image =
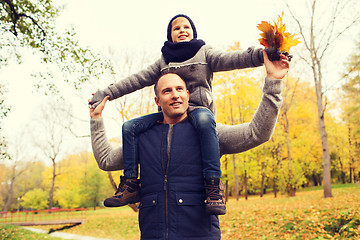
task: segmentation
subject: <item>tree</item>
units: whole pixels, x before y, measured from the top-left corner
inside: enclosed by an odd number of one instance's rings
[[[254,113],[261,97],[261,90],[259,81],[255,77],[257,72],[251,69],[242,69],[233,71],[216,73],[214,76],[214,90],[216,99],[217,113],[217,117],[216,121],[225,124],[234,125],[250,121],[252,116]],[[227,175],[227,180],[232,182],[234,182],[234,193],[237,199],[239,198],[240,188],[239,173],[240,171],[243,181],[243,185],[245,189],[245,199],[248,193],[247,185],[249,177],[249,168],[247,159],[249,159],[248,152],[247,153],[232,155],[227,161],[227,167],[233,166],[233,176]],[[235,42],[232,46],[229,47],[228,51],[241,50],[239,42]],[[230,159],[233,161],[228,161]]]
[[[80,193],[82,196],[82,206],[89,207],[93,207],[95,211],[97,206],[99,206],[101,201],[105,199],[105,194],[108,193],[106,186],[110,186],[107,183],[106,179],[106,175],[105,173],[100,171],[96,165],[94,160],[88,167],[88,169],[86,175],[83,175],[81,179],[81,186]]]
[[[357,50],[354,54],[350,56],[350,60],[347,64],[347,73],[344,74],[345,83],[341,86],[340,97],[340,107],[342,111],[342,118],[346,125],[347,131],[347,139],[349,162],[350,178],[350,182],[355,182],[360,176],[356,176],[356,166],[359,173],[360,169],[360,125],[360,99],[359,95],[360,89],[360,79],[359,75],[360,69],[360,40],[357,43]]]
[[[20,176],[26,171],[26,167],[23,167],[27,152],[26,149],[26,145],[25,143],[26,141],[24,137],[25,135],[23,131],[24,130],[20,131],[19,131],[15,138],[11,143],[12,147],[8,153],[10,161],[11,171],[10,175],[8,180],[9,184],[8,192],[6,197],[6,201],[3,212],[7,212],[9,210],[14,199],[14,192],[16,181],[17,181],[19,176]]]
[[[41,107],[39,114],[39,116],[33,126],[32,125],[37,135],[33,137],[37,139],[35,143],[36,146],[40,151],[43,156],[51,161],[52,165],[52,177],[50,189],[49,194],[49,210],[53,207],[54,194],[55,188],[55,181],[57,174],[56,163],[59,159],[63,153],[65,148],[64,143],[66,138],[64,126],[70,126],[69,110],[63,106],[68,106],[63,102],[58,102],[53,100],[46,102]]]
[[[5,86],[0,82],[0,124],[0,159],[3,160],[8,158],[7,151],[7,142],[4,136],[1,134],[3,129],[2,122],[3,119],[7,116],[10,111],[10,107],[6,105],[4,97],[3,97],[5,92],[6,92]]]
[[[32,50],[33,54],[39,57],[39,62],[43,63],[44,67],[33,75],[39,77],[39,81],[36,86],[44,89],[46,93],[62,95],[54,76],[60,77],[62,73],[62,80],[69,86],[75,89],[79,89],[83,83],[93,78],[97,78],[106,72],[112,74],[113,72],[113,66],[101,54],[95,53],[88,48],[80,46],[74,28],[64,29],[60,29],[56,24],[56,19],[61,12],[63,6],[57,5],[51,0],[41,0],[37,1],[23,0],[0,0],[0,43],[2,56],[0,67],[8,64],[11,60],[15,60],[21,64],[22,49],[28,49]]]
[[[47,192],[42,189],[38,188],[37,188],[26,193],[21,199],[21,205],[24,209],[39,210],[46,209],[48,206],[49,196]]]
[[[328,137],[325,120],[325,114],[327,103],[324,73],[325,58],[327,53],[342,34],[355,25],[359,21],[360,17],[359,13],[354,12],[353,4],[356,5],[356,1],[349,0],[345,1],[339,0],[324,3],[324,10],[318,9],[321,5],[321,1],[317,0],[306,1],[310,4],[308,11],[310,20],[306,24],[300,16],[295,14],[295,7],[291,8],[288,2],[284,1],[286,5],[297,25],[304,46],[308,55],[300,54],[302,59],[312,70],[312,72],[317,100],[318,118],[319,130],[321,138],[323,162],[323,176],[324,198],[332,197],[331,184],[331,175],[330,152],[328,141]],[[326,16],[325,12],[331,14]],[[350,20],[347,16],[351,16]],[[297,2],[297,9],[299,3]]]
[[[287,190],[290,196],[295,196],[295,193],[296,189],[291,183],[293,179],[292,161],[290,143],[289,129],[290,127],[289,119],[288,115],[291,107],[293,103],[293,99],[296,92],[296,88],[299,80],[295,81],[295,86],[291,87],[289,87],[290,83],[288,76],[287,79],[285,86],[285,90],[283,91],[283,95],[285,95],[283,103],[281,109],[281,118],[284,120],[280,122],[283,123],[283,127],[286,135],[287,157],[288,161],[288,171],[289,183],[287,189],[289,190]]]
[[[3,211],[6,212],[8,211],[12,202],[13,197],[14,187],[15,181],[18,175],[16,167],[17,167],[17,162],[15,162],[12,166],[11,170],[11,174],[9,187],[7,196],[5,205]]]

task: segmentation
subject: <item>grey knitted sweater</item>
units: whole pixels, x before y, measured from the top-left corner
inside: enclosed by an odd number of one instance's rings
[[[215,114],[215,104],[212,93],[212,87],[213,73],[216,72],[262,66],[264,61],[263,56],[262,49],[249,48],[245,51],[239,51],[223,52],[214,50],[210,46],[204,45],[198,51],[195,56],[183,62],[171,62],[167,64],[163,56],[147,68],[122,80],[108,86],[104,91],[107,96],[110,96],[109,100],[113,100],[122,96],[143,88],[154,84],[159,77],[164,74],[170,72],[178,74],[181,78],[185,80],[187,88],[190,92],[189,107],[189,112],[199,107],[206,107]]]
[[[273,80],[265,78],[265,83],[263,89],[263,96],[259,105],[251,121],[251,122],[232,126],[228,125],[223,125],[218,123],[216,128],[218,134],[220,150],[221,155],[227,154],[240,153],[255,147],[269,140],[272,136],[282,102],[281,92],[282,88],[282,80]],[[122,147],[112,148],[106,136],[104,123],[102,118],[98,119],[91,119],[90,122],[92,147],[94,155],[100,169],[107,171],[123,170]]]

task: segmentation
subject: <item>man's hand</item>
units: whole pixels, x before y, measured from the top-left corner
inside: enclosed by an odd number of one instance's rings
[[[98,104],[94,110],[93,105],[92,107],[91,102],[90,98],[88,101],[89,103],[90,115],[91,119],[97,119],[102,117],[102,112],[104,109],[105,105],[109,98],[109,96],[107,96]]]
[[[289,64],[288,57],[283,54],[280,54],[280,60],[276,61],[270,61],[267,55],[266,51],[263,50],[264,60],[266,70],[267,74],[267,78],[272,79],[281,79],[288,73],[289,69]]]

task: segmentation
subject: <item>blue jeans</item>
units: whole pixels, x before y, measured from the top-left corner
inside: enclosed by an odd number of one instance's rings
[[[219,178],[221,177],[219,144],[216,129],[216,123],[213,115],[210,110],[204,108],[200,108],[193,111],[188,114],[190,121],[195,128],[199,136],[201,148],[201,152],[203,167],[203,174],[205,178],[214,177]],[[138,178],[138,165],[139,161],[138,156],[138,136],[153,126],[159,121],[163,121],[163,114],[159,112],[130,120],[124,123],[122,128],[123,144],[124,175],[129,178]]]
[[[139,161],[138,148],[138,136],[142,133],[149,129],[153,126],[159,121],[163,121],[163,116],[162,112],[158,112],[129,120],[124,123],[122,127],[123,150],[124,172],[125,177],[130,178],[138,178],[138,165]]]

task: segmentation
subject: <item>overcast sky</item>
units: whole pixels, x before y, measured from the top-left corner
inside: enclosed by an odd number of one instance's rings
[[[295,29],[289,24],[290,15],[282,4],[283,0],[224,0],[220,1],[196,0],[171,1],[165,0],[138,0],[130,1],[108,0],[65,0],[65,9],[58,21],[59,27],[67,27],[71,24],[74,25],[78,37],[83,45],[100,51],[109,46],[120,51],[124,49],[148,49],[160,57],[160,49],[166,39],[166,31],[169,20],[178,13],[182,13],[191,17],[197,29],[198,38],[202,39],[208,44],[218,48],[226,48],[238,40],[243,49],[252,46],[261,47],[258,41],[259,35],[257,24],[264,20],[273,20],[283,11],[285,12],[284,21],[287,26],[287,31],[294,33]],[[9,134],[13,133],[16,128],[20,128],[30,120],[33,112],[42,100],[32,92],[33,79],[29,76],[33,70],[41,66],[30,57],[24,59],[24,65],[12,65],[0,70],[0,79],[11,79],[7,100],[12,104],[12,113],[6,121],[6,129]],[[353,48],[354,37],[348,36],[340,46],[342,54],[336,60],[338,66],[342,64]],[[304,18],[308,18],[306,8],[300,5],[296,8],[296,13],[300,12]],[[86,106],[81,112],[83,120],[88,118],[88,112]],[[87,132],[89,126],[83,125]],[[298,2],[294,0],[292,6]],[[323,1],[326,5],[329,1]],[[334,75],[341,71],[337,71]]]

